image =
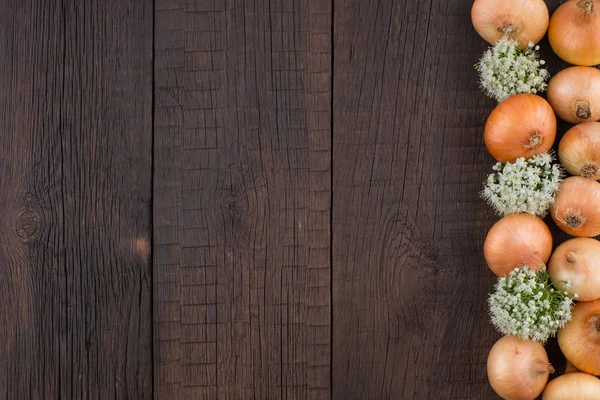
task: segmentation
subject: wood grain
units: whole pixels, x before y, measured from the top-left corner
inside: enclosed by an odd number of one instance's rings
[[[483,239],[497,217],[477,195],[494,161],[483,146],[483,125],[495,103],[479,90],[473,66],[487,46],[470,25],[470,2],[459,0],[392,1],[290,0],[84,0],[78,1],[4,0],[0,21],[0,216],[0,398],[309,399],[496,399],[487,381],[485,365],[490,346],[500,337],[489,323],[485,301],[495,279],[482,258]],[[552,75],[565,67],[543,39],[541,52]],[[565,362],[554,339],[546,346],[559,374]],[[557,244],[568,238],[547,219]],[[556,146],[569,125],[560,123]],[[551,13],[562,0],[547,1]]]
[[[20,1],[5,0],[0,15],[0,137],[0,282],[0,397],[22,399],[152,398],[151,282],[149,256],[151,183],[152,59],[152,2],[143,0]]]
[[[155,396],[163,399],[328,398],[330,390],[330,305],[331,3],[319,0],[227,0],[196,1],[158,0],[156,4],[154,224]]]
[[[334,71],[333,188],[332,230],[333,240],[333,331],[332,348],[333,398],[340,399],[496,399],[487,381],[485,363],[489,349],[498,337],[487,320],[486,295],[494,280],[481,254],[485,234],[495,219],[478,194],[492,161],[482,140],[484,122],[495,103],[478,91],[474,64],[487,46],[476,34],[470,22],[470,1],[407,1],[409,2],[377,1],[351,2],[335,1]]]

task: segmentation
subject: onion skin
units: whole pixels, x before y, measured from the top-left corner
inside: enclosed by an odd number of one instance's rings
[[[549,23],[549,12],[544,0],[475,0],[471,10],[471,17],[473,25],[478,34],[490,44],[494,44],[504,35],[519,42],[519,46],[522,50],[527,48],[529,42],[538,43],[546,33]]]
[[[484,256],[491,271],[498,276],[505,276],[515,268],[525,265],[534,270],[540,268],[545,270],[545,264],[550,257],[552,249],[552,235],[547,225],[538,217],[526,214],[507,215],[494,224],[488,233],[484,245]]]
[[[593,375],[600,375],[600,300],[584,302],[577,302],[573,308],[572,319],[568,322],[564,328],[558,330],[557,337],[559,346],[564,356],[572,363],[574,367],[583,372]]]
[[[551,105],[558,117],[567,122],[575,124],[600,120],[600,70],[592,67],[573,66],[560,71],[549,80],[547,91],[547,100]]]
[[[553,109],[547,101],[539,96],[531,94],[518,94],[510,97],[496,106],[487,119],[484,134],[484,138],[487,149],[494,158],[501,162],[513,162],[520,157],[530,158],[535,155],[549,151],[553,145],[556,135],[557,122]]]
[[[548,264],[548,273],[552,282],[556,282],[555,287],[562,291],[566,291],[571,294],[577,293],[579,301],[592,301],[600,298],[600,242],[594,239],[588,238],[575,238],[564,242],[556,248],[552,255]],[[571,285],[569,289],[565,288],[564,283],[555,281],[570,281]]]
[[[549,382],[544,391],[542,396],[542,400],[596,400],[600,399],[600,380],[592,375],[579,372],[575,372],[559,376]]]
[[[569,0],[557,8],[550,19],[548,30],[548,38],[553,51],[563,60],[571,64],[581,66],[591,66],[600,64],[600,0]]]
[[[590,179],[578,176],[574,176],[565,179],[561,184],[557,193],[555,202],[551,208],[551,214],[552,218],[559,228],[569,235],[577,237],[592,237],[600,234],[600,183]]]
[[[596,180],[600,179],[600,122],[584,122],[569,129],[560,141],[558,149],[558,156],[561,163],[566,170],[572,175],[577,175],[582,176]]]
[[[541,394],[548,380],[549,375],[555,371],[550,364],[544,347],[539,343],[533,341],[523,340],[511,335],[506,335],[497,341],[490,351],[487,361],[487,369],[489,382],[495,392],[503,398],[509,400],[533,400]]]

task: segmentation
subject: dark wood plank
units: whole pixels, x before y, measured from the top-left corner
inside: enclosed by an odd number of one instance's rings
[[[154,205],[155,381],[157,399],[328,398],[330,390],[330,283],[331,3],[323,0],[202,0],[157,0],[156,5],[155,178]]]
[[[334,65],[333,233],[333,393],[335,399],[481,399],[496,398],[488,384],[485,365],[488,351],[499,336],[487,321],[486,296],[493,284],[493,276],[486,266],[482,252],[485,235],[496,217],[477,196],[493,162],[483,143],[483,125],[494,104],[478,90],[474,64],[487,47],[470,25],[470,0],[438,0],[396,2],[387,0],[352,2],[336,0],[335,5]]]
[[[152,77],[152,1],[140,0],[89,0],[71,1],[5,0],[0,15],[0,137],[0,282],[0,396],[6,398],[31,399],[118,398],[152,398],[152,362],[151,287],[149,255],[151,183]]]

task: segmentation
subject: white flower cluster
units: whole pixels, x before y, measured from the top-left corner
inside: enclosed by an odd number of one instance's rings
[[[500,102],[512,95],[520,93],[530,93],[534,94],[546,90],[547,86],[546,81],[550,76],[547,70],[539,67],[545,64],[544,60],[538,60],[538,53],[539,47],[530,42],[527,50],[519,50],[517,41],[503,37],[492,47],[485,52],[475,67],[479,73],[480,85],[486,95]]]
[[[550,337],[555,335],[558,329],[562,328],[571,318],[571,311],[574,304],[572,299],[567,296],[567,292],[557,291],[553,288],[546,273],[542,271],[534,271],[527,267],[522,267],[512,270],[507,277],[499,278],[495,286],[495,292],[489,296],[489,304],[492,324],[503,334],[511,334],[526,340],[532,340],[544,343]],[[575,293],[574,298],[579,297]],[[570,286],[569,281],[566,286]]]
[[[513,163],[497,163],[493,168],[496,172],[489,175],[481,196],[502,216],[518,213],[527,213],[543,217],[555,201],[555,195],[564,174],[560,164],[553,164],[554,157],[548,153],[542,153],[529,159],[519,158]]]

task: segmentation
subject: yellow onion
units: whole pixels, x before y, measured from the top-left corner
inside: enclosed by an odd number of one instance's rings
[[[569,360],[574,367],[583,372],[594,375],[600,375],[600,299],[592,301],[584,302],[577,302],[574,307],[572,313],[572,319],[567,323],[565,327],[558,330],[557,337],[558,343],[561,350],[566,359]]]
[[[590,66],[600,64],[600,8],[600,0],[569,0],[557,8],[550,19],[548,30],[549,43],[556,54],[563,60],[573,65]]]
[[[586,122],[576,125],[568,130],[559,143],[558,152],[559,159],[564,168],[572,175],[578,175],[596,180],[600,179],[600,122]]]
[[[484,138],[487,149],[494,158],[501,162],[513,162],[520,157],[529,158],[533,156],[550,150],[554,142],[556,134],[556,119],[553,109],[547,101],[539,96],[531,94],[517,94],[506,99],[496,106],[487,119],[484,132]]]
[[[545,270],[545,264],[550,257],[552,249],[552,237],[548,226],[538,217],[528,214],[512,214],[504,217],[494,224],[488,233],[484,245],[484,257],[491,271],[498,276],[505,276],[516,267],[527,266],[534,270],[540,269]]]
[[[519,42],[519,46],[522,50],[527,48],[529,42],[538,43],[547,32],[549,21],[549,12],[544,0],[475,0],[471,10],[471,17],[474,28],[483,39],[492,44],[496,43],[502,36],[506,36]]]
[[[600,380],[592,375],[578,372],[563,375],[556,378],[549,382],[544,391],[542,396],[542,400],[596,400],[600,399]]]
[[[600,183],[591,179],[577,176],[573,176],[565,179],[560,185],[557,193],[555,202],[551,208],[551,216],[559,228],[571,236],[582,237],[592,237],[600,234]]]
[[[547,98],[558,117],[565,121],[576,124],[583,122],[595,121],[600,120],[600,70],[592,67],[573,66],[560,71],[552,77],[548,84],[547,93]]]
[[[543,346],[537,342],[521,339],[515,336],[507,335],[498,340],[491,349],[487,361],[487,371],[490,384],[496,393],[504,399],[513,400],[533,400],[542,393],[550,375],[554,370],[549,362],[547,354]]]
[[[548,263],[548,273],[552,282],[559,290],[578,295],[577,300],[584,301],[591,301],[600,298],[600,242],[591,238],[574,238],[564,242],[555,249]],[[569,281],[570,286],[565,285],[564,281]]]

